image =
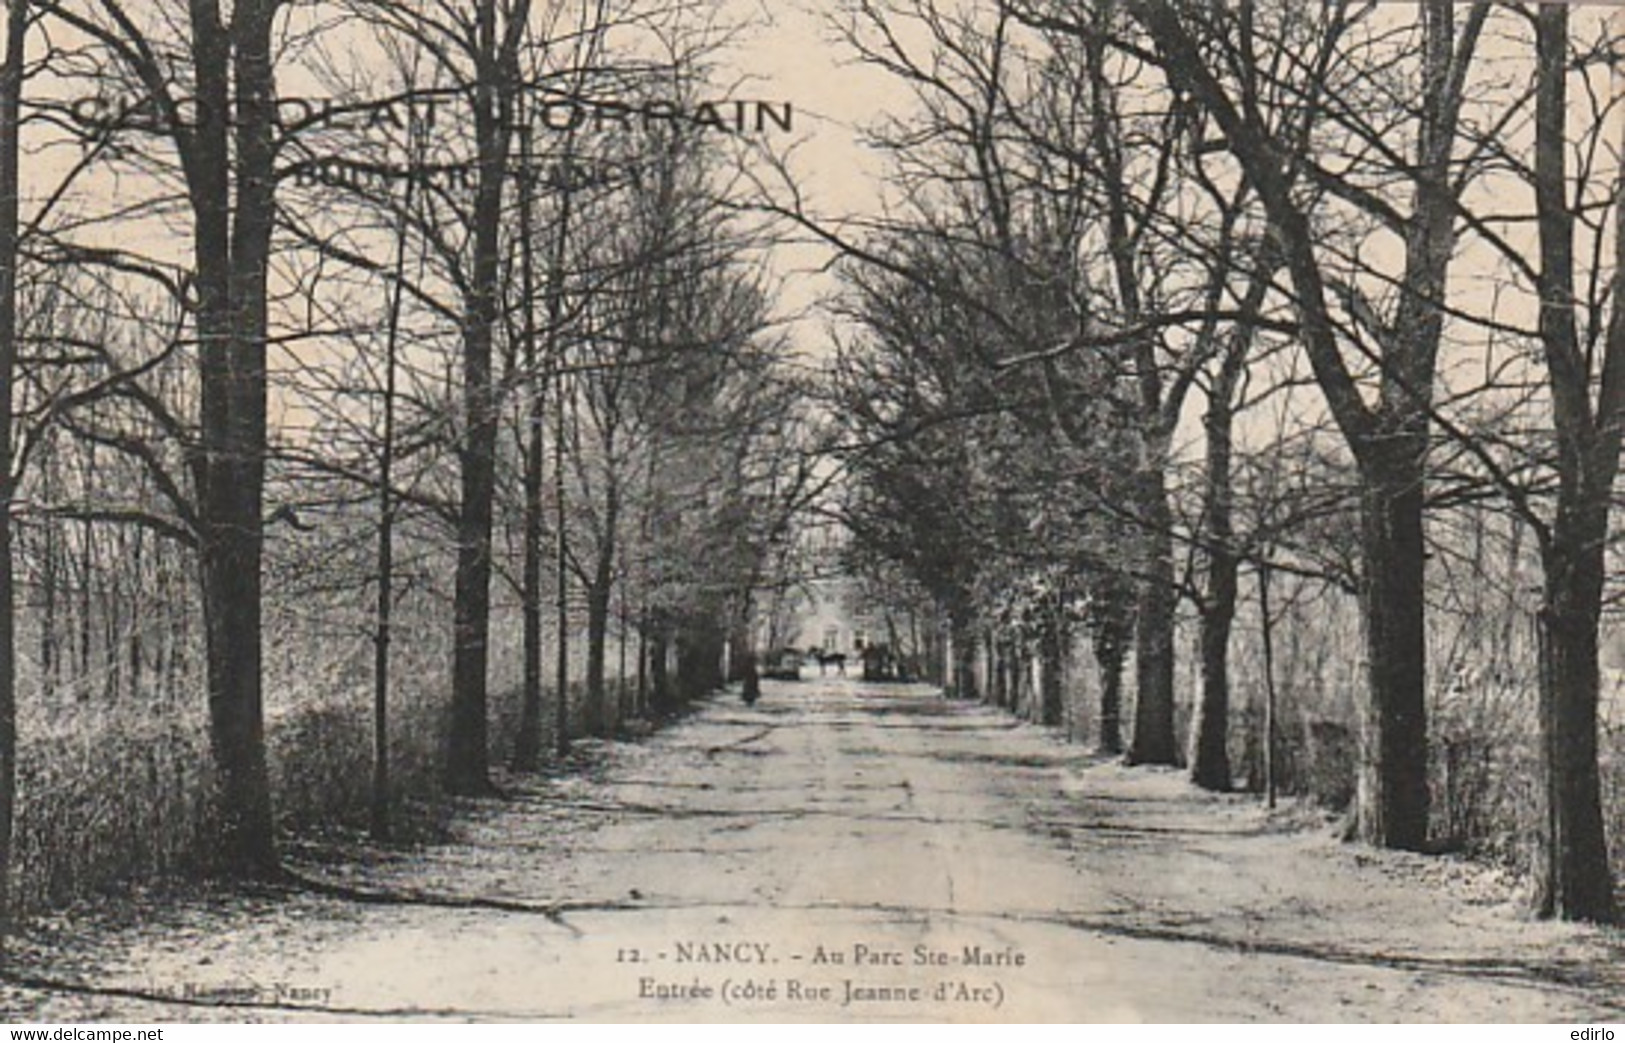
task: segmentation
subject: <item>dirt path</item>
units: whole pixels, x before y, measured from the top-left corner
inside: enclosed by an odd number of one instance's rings
[[[362,865],[308,868],[372,901],[317,894],[199,899],[142,910],[143,923],[114,927],[72,918],[43,928],[21,955],[41,980],[3,993],[14,1019],[237,1020],[422,1018],[643,1020],[1580,1021],[1620,1018],[1625,1005],[1619,934],[1527,922],[1451,864],[1338,845],[1326,831],[1274,831],[1254,801],[1196,793],[1174,772],[1120,769],[982,707],[947,703],[928,690],[831,680],[766,685],[765,701],[749,711],[729,697],[643,744],[606,746],[588,776],[526,782],[511,801],[470,806],[452,843],[412,854],[374,852]]]

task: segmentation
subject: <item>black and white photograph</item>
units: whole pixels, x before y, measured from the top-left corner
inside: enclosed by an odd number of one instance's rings
[[[0,1021],[72,1034],[109,1025],[592,1023],[1514,1024],[1551,1026],[1551,1039],[1609,1040],[1625,1023],[1625,3],[1492,0],[2,0],[0,48]]]

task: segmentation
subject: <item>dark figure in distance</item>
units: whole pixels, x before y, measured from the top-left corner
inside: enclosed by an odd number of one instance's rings
[[[746,706],[753,706],[760,696],[760,679],[755,653],[747,653],[743,656],[742,673],[742,699]]]

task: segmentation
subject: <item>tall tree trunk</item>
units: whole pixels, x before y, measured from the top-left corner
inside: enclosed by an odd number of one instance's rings
[[[1201,620],[1201,652],[1202,690],[1197,712],[1196,735],[1191,771],[1192,782],[1202,788],[1217,792],[1227,792],[1233,787],[1233,774],[1228,752],[1230,690],[1228,682],[1228,654],[1238,588],[1237,561],[1233,553],[1214,551],[1208,565],[1209,579],[1208,604]]]
[[[742,699],[749,705],[754,703],[760,696],[760,679],[755,637],[753,597],[748,587],[741,599],[741,607],[738,613],[730,646],[736,659]]]
[[[465,435],[460,459],[461,480],[454,593],[454,646],[451,707],[445,779],[447,791],[458,795],[486,795],[493,791],[488,776],[488,682],[492,530],[494,510],[497,423],[496,391],[492,381],[493,340],[498,317],[502,207],[514,112],[509,43],[498,40],[497,0],[480,0],[476,14],[478,63],[473,95],[478,170],[471,233],[471,271],[463,321],[462,383]]]
[[[1141,476],[1141,536],[1145,549],[1136,620],[1135,642],[1136,690],[1135,727],[1127,761],[1133,764],[1172,765],[1180,760],[1174,720],[1174,655],[1176,597],[1172,522],[1161,452],[1152,452],[1155,462]]]
[[[554,708],[555,752],[561,758],[568,756],[572,742],[569,693],[569,538],[565,466],[566,452],[566,407],[567,403],[566,342],[563,336],[565,264],[573,213],[573,193],[566,188],[560,196],[558,217],[549,260],[547,305],[548,313],[548,352],[554,396],[554,427],[553,478],[555,539],[554,546],[555,624],[555,703]]]
[[[122,611],[120,574],[119,570],[126,557],[124,533],[121,526],[109,534],[108,538],[113,544],[108,565],[98,570],[98,600],[101,626],[103,693],[107,706],[116,704],[122,693],[121,677],[122,669],[120,633],[125,624]]]
[[[41,576],[42,616],[40,631],[41,695],[46,705],[53,705],[61,676],[61,654],[58,633],[58,606],[60,578],[59,522],[47,518],[40,528],[39,551]],[[59,460],[55,439],[49,433],[43,437],[37,452],[40,459],[40,494],[45,503],[56,503]],[[0,257],[0,279],[15,277],[7,275],[15,263],[14,259]],[[10,296],[0,300],[0,308],[16,307],[14,289]],[[9,206],[4,196],[0,196],[0,206]],[[15,318],[3,320],[15,324]],[[6,234],[0,230],[0,240]]]
[[[1615,201],[1615,260],[1610,323],[1604,343],[1595,411],[1591,404],[1593,364],[1579,341],[1574,290],[1574,213],[1568,204],[1567,143],[1568,8],[1551,2],[1538,9],[1535,184],[1540,246],[1540,329],[1558,438],[1558,495],[1555,516],[1541,544],[1545,594],[1539,615],[1540,656],[1539,715],[1542,814],[1536,836],[1534,909],[1542,916],[1605,922],[1614,919],[1613,887],[1601,808],[1597,734],[1600,681],[1598,646],[1612,493],[1619,466],[1625,411],[1625,170],[1617,176]]]
[[[405,272],[408,237],[407,228],[415,196],[413,180],[407,180],[393,266],[393,291],[390,298],[385,341],[383,413],[380,437],[374,650],[373,763],[370,826],[373,837],[381,842],[391,839],[391,784],[389,738],[389,670],[393,632],[395,502],[393,484],[394,479],[399,327],[405,292]],[[416,127],[410,138],[415,145]]]
[[[611,599],[611,576],[609,564],[601,558],[595,568],[593,582],[587,590],[587,635],[586,692],[584,712],[584,727],[589,735],[605,736],[609,729],[606,682],[606,670]]]
[[[1006,705],[1007,696],[1005,674],[1000,642],[996,630],[988,628],[984,637],[987,672],[986,696],[991,705],[1001,707]]]
[[[1191,777],[1196,786],[1219,792],[1229,791],[1234,783],[1228,749],[1230,691],[1228,669],[1228,655],[1238,593],[1238,558],[1234,546],[1232,462],[1233,399],[1245,361],[1246,341],[1240,332],[1227,351],[1210,392],[1204,423],[1207,445],[1206,492],[1207,588],[1201,620],[1201,696],[1197,711]]]
[[[1097,664],[1101,688],[1100,697],[1097,748],[1102,754],[1115,755],[1123,751],[1121,732],[1122,690],[1124,667],[1130,639],[1131,624],[1129,619],[1109,616],[1092,622],[1092,645]]]
[[[60,676],[60,655],[58,635],[59,555],[57,544],[57,526],[53,521],[48,521],[42,526],[40,540],[42,604],[42,616],[40,632],[41,694],[47,706],[54,703]],[[54,502],[50,491],[42,491],[45,502]]]
[[[1424,587],[1426,566],[1423,526],[1423,461],[1425,442],[1412,438],[1396,438],[1392,448],[1370,453],[1383,458],[1375,465],[1365,465],[1362,486],[1362,594],[1369,697],[1362,706],[1361,755],[1356,794],[1360,838],[1375,845],[1419,851],[1426,845],[1429,801],[1425,695]]]
[[[1539,788],[1543,813],[1537,823],[1535,871],[1535,911],[1545,917],[1610,923],[1614,916],[1613,889],[1601,806],[1597,730],[1599,689],[1598,634],[1605,562],[1607,508],[1605,499],[1582,508],[1586,517],[1543,555],[1546,578],[1540,615],[1539,733],[1543,779]]]
[[[1101,754],[1116,755],[1123,752],[1121,729],[1123,674],[1123,657],[1120,651],[1109,655],[1099,663],[1101,688],[1097,748]]]
[[[526,504],[523,526],[524,554],[522,580],[523,670],[519,732],[516,738],[513,766],[516,771],[534,772],[540,765],[543,695],[543,547],[543,487],[542,464],[544,449],[541,433],[542,420],[539,404],[529,406],[528,439],[525,450],[524,492]],[[533,392],[531,397],[540,399],[540,392]]]
[[[607,475],[602,535],[597,550],[592,580],[588,592],[587,702],[586,727],[592,735],[603,736],[609,735],[613,727],[606,684],[609,624],[613,599],[615,558],[618,552],[617,530],[620,523],[619,495],[616,477]],[[613,443],[608,448],[613,456]]]
[[[1278,787],[1277,755],[1278,751],[1278,701],[1275,681],[1274,630],[1275,626],[1270,595],[1271,567],[1267,556],[1260,562],[1257,572],[1261,640],[1262,700],[1263,704],[1259,732],[1261,787],[1265,794],[1266,806],[1271,809],[1276,808]]]
[[[682,708],[703,690],[699,677],[698,659],[700,654],[695,647],[697,638],[684,626],[674,634],[675,656],[675,682],[673,691],[677,707]]]
[[[545,383],[541,371],[536,324],[533,193],[535,176],[530,133],[522,117],[520,129],[522,171],[519,182],[525,366],[527,370],[526,435],[524,450],[523,493],[524,498],[522,587],[523,667],[520,718],[513,756],[513,769],[532,773],[540,767],[543,689],[543,619],[544,453],[544,417]]]
[[[968,622],[956,620],[951,625],[951,641],[954,661],[952,665],[954,696],[962,700],[974,700],[978,698],[977,671],[977,642],[973,625]]]
[[[1370,692],[1363,715],[1357,809],[1361,839],[1382,846],[1415,850],[1426,846],[1429,814],[1426,672],[1424,513],[1429,420],[1450,264],[1456,240],[1456,187],[1452,158],[1466,74],[1488,6],[1474,5],[1457,46],[1454,5],[1447,0],[1423,0],[1421,98],[1412,212],[1405,226],[1406,263],[1391,329],[1379,333],[1384,361],[1379,408],[1363,425],[1346,408],[1342,410],[1360,428],[1349,441],[1360,464],[1362,491],[1362,599]]]
[[[18,358],[19,158],[20,116],[27,30],[30,16],[28,0],[11,0],[7,18],[7,38],[4,62],[0,66],[0,950],[7,943],[13,922],[10,877],[17,778],[14,569],[11,507],[15,494],[12,439],[14,377]]]
[[[553,489],[555,501],[554,523],[555,663],[555,702],[554,707],[555,753],[560,759],[569,755],[572,741],[571,731],[569,685],[570,608],[569,603],[569,539],[565,474],[565,431],[566,391],[561,342],[555,338],[553,355],[554,417]],[[560,290],[550,290],[550,330],[557,330],[557,316],[563,313]],[[551,270],[555,282],[562,272],[562,264],[555,264]]]
[[[1179,402],[1165,403],[1165,391],[1154,338],[1139,335],[1128,344],[1140,424],[1140,468],[1133,490],[1141,568],[1135,631],[1136,701],[1135,726],[1127,760],[1133,764],[1177,764],[1180,755],[1174,727],[1174,649],[1176,600],[1172,524],[1166,476],[1173,425],[1163,418],[1166,411],[1178,414]],[[1090,80],[1091,144],[1104,177],[1106,250],[1113,272],[1118,307],[1127,323],[1139,322],[1145,310],[1139,250],[1124,166],[1125,133],[1118,111],[1117,86],[1109,80],[1104,33],[1115,13],[1110,3],[1097,5],[1091,12],[1096,31],[1085,38]]]
[[[1066,645],[1066,631],[1060,617],[1060,611],[1051,612],[1040,637],[1041,649],[1041,690],[1039,704],[1038,723],[1046,726],[1057,727],[1063,723],[1064,711],[1064,677]]]
[[[636,715],[641,718],[648,716],[650,708],[649,689],[649,657],[648,612],[645,607],[641,612],[636,635],[636,676],[633,700]]]
[[[623,586],[617,613],[617,658],[618,678],[616,688],[616,720],[617,728],[623,727],[625,721],[638,715],[638,710],[635,704],[629,671],[630,631],[626,592]]]
[[[384,435],[380,459],[379,514],[376,555],[377,583],[375,614],[373,681],[373,767],[370,828],[374,839],[383,842],[390,840],[390,829],[389,669],[392,634],[394,541],[393,536],[394,508],[390,491],[392,476],[395,363],[394,344],[387,346]]]
[[[1013,713],[1025,716],[1029,692],[1030,662],[1023,643],[1014,638],[1007,637],[1001,641],[1001,659],[1005,666],[1007,677],[1007,706]]]
[[[222,838],[218,849],[222,867],[235,876],[264,878],[279,875],[264,738],[261,639],[263,526],[262,506],[266,445],[266,391],[267,274],[274,212],[272,27],[275,0],[243,0],[234,7],[229,34],[214,3],[197,3],[192,8],[198,117],[188,177],[195,218],[201,408],[199,506],[199,551],[207,645],[207,678],[211,749],[221,781]],[[235,157],[227,142],[235,137]]]
[[[93,624],[92,593],[96,565],[93,553],[93,522],[85,519],[80,521],[77,566],[76,628],[77,632],[77,675],[74,686],[81,701],[86,697],[86,685],[92,672],[91,663],[93,652]],[[85,488],[92,487],[93,475],[88,468],[83,478]],[[94,445],[85,450],[85,457],[89,462],[94,460]]]
[[[145,529],[136,528],[130,535],[134,545],[127,559],[133,579],[131,622],[127,630],[127,665],[128,691],[133,698],[141,698],[146,672],[145,630],[148,617],[142,592],[150,589],[150,578],[147,563]]]
[[[664,622],[655,624],[648,643],[649,698],[651,707],[658,718],[670,715],[675,708],[668,663],[670,648],[670,636]]]

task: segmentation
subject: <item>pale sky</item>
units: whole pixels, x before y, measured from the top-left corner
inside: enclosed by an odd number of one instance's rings
[[[717,87],[732,97],[791,102],[795,109],[794,135],[773,134],[772,145],[797,141],[791,164],[810,210],[824,215],[873,214],[879,206],[884,167],[883,158],[859,145],[857,127],[908,104],[906,92],[880,71],[852,63],[845,49],[831,39],[828,19],[838,6],[838,0],[723,0],[718,17],[747,26],[725,58],[727,71],[718,71]],[[775,251],[773,268],[788,280],[781,308],[788,312],[804,309],[834,286],[830,277],[802,274],[826,262],[831,254],[822,246],[792,245]],[[792,334],[796,348],[814,360],[828,349],[821,319],[815,315],[796,323]],[[1483,262],[1465,256],[1456,273],[1465,287],[1472,279],[1484,283],[1491,270]],[[66,156],[58,155],[53,163],[36,154],[26,159],[25,177],[45,178]],[[96,188],[110,201],[126,186],[110,185]],[[1317,410],[1316,396],[1306,396],[1305,405]],[[1395,4],[1395,17],[1403,17],[1404,7]]]

